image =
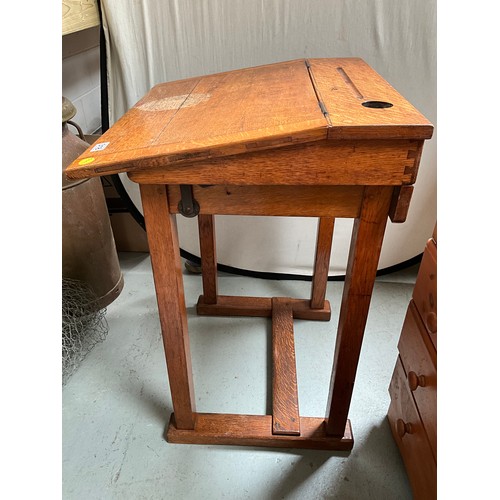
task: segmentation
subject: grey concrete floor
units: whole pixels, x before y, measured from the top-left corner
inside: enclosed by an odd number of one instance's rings
[[[63,388],[63,464],[63,498],[70,500],[119,499],[346,499],[411,499],[411,491],[401,458],[392,437],[386,415],[390,400],[387,390],[397,356],[397,344],[406,309],[412,293],[418,266],[378,278],[374,290],[350,411],[355,443],[351,453],[228,446],[176,445],[165,442],[164,431],[172,410],[149,256],[142,253],[120,253],[125,284],[121,295],[107,308],[106,317],[109,329],[105,340],[95,346]],[[192,355],[197,411],[205,412],[265,414],[270,412],[270,320],[262,318],[209,318],[196,316],[194,306],[201,291],[201,277],[185,272],[184,281]],[[323,416],[325,412],[343,282],[329,282],[327,297],[333,306],[331,322],[294,321],[298,378],[300,414],[304,416]],[[219,294],[309,297],[311,282],[262,280],[220,273]]]

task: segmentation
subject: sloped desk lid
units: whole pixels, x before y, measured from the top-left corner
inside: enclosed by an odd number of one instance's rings
[[[146,169],[166,167],[170,164],[186,163],[248,152],[329,139],[427,139],[432,136],[433,126],[425,118],[379,75],[360,59],[355,58],[296,60],[176,81],[157,85],[78,158],[66,170],[67,178],[74,179]]]

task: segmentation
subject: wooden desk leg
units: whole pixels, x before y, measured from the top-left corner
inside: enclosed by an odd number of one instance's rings
[[[203,292],[203,302],[206,304],[217,304],[217,260],[216,255],[215,232],[214,216],[210,215],[198,214],[199,236],[202,274]]]
[[[318,221],[318,225],[316,251],[314,265],[314,271],[312,281],[312,286],[310,307],[313,309],[323,309],[325,302],[326,292],[331,252],[334,223],[335,219],[330,217],[320,217]]]
[[[342,436],[345,429],[363,337],[385,229],[392,195],[393,188],[388,186],[370,186],[365,188],[360,217],[355,220],[352,236],[340,313],[327,409],[327,435]]]
[[[176,428],[181,429],[194,429],[195,419],[195,408],[189,340],[187,328],[187,320],[178,240],[175,216],[169,213],[166,186],[162,185],[140,185],[141,196],[145,220],[157,298],[159,315],[169,378]]]

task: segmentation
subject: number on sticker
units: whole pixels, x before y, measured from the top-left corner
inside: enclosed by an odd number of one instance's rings
[[[108,146],[109,142],[103,142],[95,145],[91,150],[91,152],[99,151],[103,150]]]

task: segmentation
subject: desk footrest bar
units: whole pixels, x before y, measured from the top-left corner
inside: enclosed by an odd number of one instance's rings
[[[312,449],[344,451],[351,451],[354,443],[350,421],[347,420],[344,437],[333,437],[326,434],[325,419],[314,417],[300,417],[300,424],[301,432],[300,436],[280,435],[272,435],[272,415],[214,414],[209,413],[195,413],[195,428],[191,430],[180,430],[175,427],[175,418],[172,413],[167,432],[167,439],[169,443],[188,444],[227,445]]]
[[[272,354],[273,358],[272,377],[272,390],[273,394],[272,417],[272,433],[282,435],[300,435],[300,423],[294,340],[293,317],[292,307],[288,298],[272,298]]]
[[[205,303],[203,295],[198,298],[197,309],[197,314],[207,316],[237,316],[260,317],[272,317],[272,298],[262,297],[228,296],[217,296],[217,304],[209,304]],[[311,309],[309,299],[299,299],[289,298],[293,313],[293,317],[297,319],[329,321],[331,317],[331,309],[329,301],[325,300],[323,309]]]

